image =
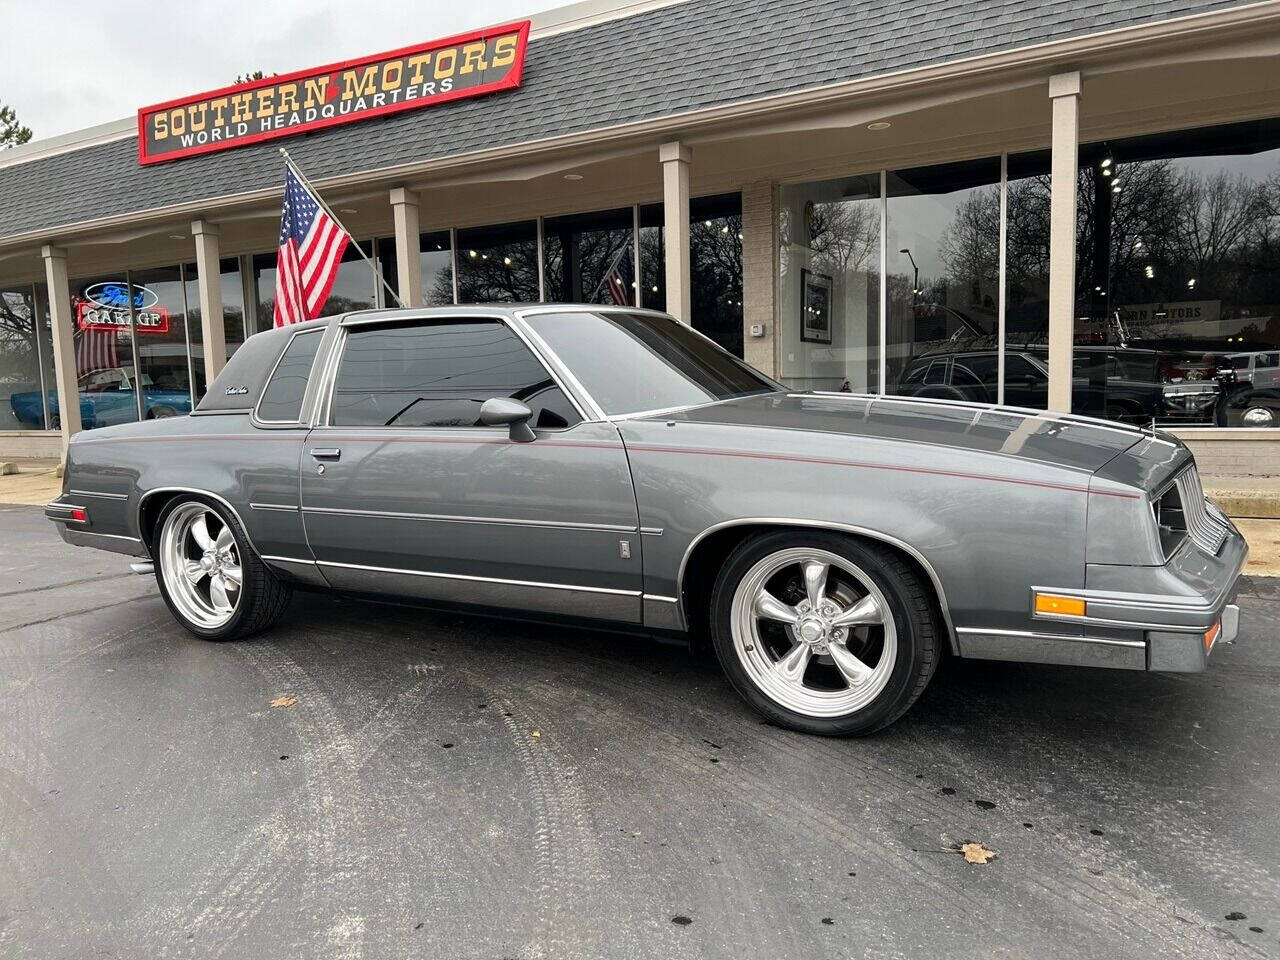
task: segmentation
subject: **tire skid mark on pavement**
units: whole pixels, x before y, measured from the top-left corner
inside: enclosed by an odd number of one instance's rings
[[[335,708],[316,680],[277,642],[261,638],[236,645],[232,648],[276,690],[294,690],[300,702],[288,710],[288,718],[301,744],[301,752],[292,758],[304,769],[306,810],[299,826],[309,865],[300,907],[320,914],[338,908],[330,920],[325,955],[340,960],[359,960],[364,954],[364,917],[343,913],[342,906],[355,900],[367,854],[367,839],[361,823],[364,809],[355,749]],[[248,894],[261,901],[271,888],[264,883]],[[228,933],[237,934],[246,928],[247,920]]]
[[[1127,894],[1128,900],[1118,902],[1116,890],[1107,889],[1087,871],[1096,861],[1096,854],[1080,845],[1073,847],[1064,842],[1064,837],[1054,838],[1055,850],[1041,853],[1041,859],[1052,853],[1051,866],[1065,868],[1048,876],[1023,872],[1004,874],[1028,894],[1043,899],[1069,901],[1083,922],[1096,924],[1100,919],[1120,938],[1138,943],[1132,932],[1135,927],[1147,935],[1146,948],[1185,938],[1188,926],[1172,917],[1176,904],[1154,898],[1149,889],[1137,884]],[[993,827],[990,819],[972,811],[967,804],[937,800],[909,788],[913,781],[898,777],[908,809],[934,823],[947,823],[952,840],[989,836]],[[862,764],[831,741],[820,741],[812,746],[826,765],[857,770]],[[783,739],[796,736],[786,731],[760,727],[773,732],[756,734],[763,745],[781,746]],[[1204,946],[1219,949],[1220,939],[1209,931],[1210,924],[1204,923],[1204,931],[1209,937]],[[1187,915],[1193,911],[1185,907],[1182,912]]]
[[[1187,927],[1172,916],[1171,905],[1139,901],[1117,906],[1113,892],[1100,889],[1083,878],[1084,866],[1077,863],[1078,875],[1067,869],[1051,878],[1020,878],[1013,883],[1029,893],[1071,905],[1080,925],[1096,927],[1100,920],[1117,939],[1139,945],[1132,931],[1135,925],[1149,936],[1143,949],[1158,948],[1174,940],[1177,954],[1184,948]],[[834,840],[838,837],[883,861],[884,850],[894,848],[890,837],[870,848],[862,838],[851,834],[844,822],[804,800],[783,793],[762,777],[739,776],[733,796],[771,815],[777,807],[790,812],[810,827],[821,821]],[[962,822],[970,837],[981,836],[991,825],[966,812],[958,814],[954,806],[913,797],[905,788],[915,782],[893,774],[903,787],[898,803],[907,815],[923,816],[928,823]],[[938,889],[938,877],[922,870],[902,853],[898,858],[914,874],[913,881],[927,885],[951,904],[960,916],[981,912],[981,905],[970,899],[952,900],[949,889]],[[770,727],[756,726],[741,729],[742,738],[770,748],[775,756],[780,746],[794,745],[800,735]],[[823,754],[823,760],[865,777],[867,771],[846,752],[828,741],[808,742],[813,738],[805,738],[807,746]],[[676,749],[692,750],[691,743],[668,732],[666,727],[648,723],[647,713],[652,710],[652,698],[648,710],[635,712],[637,721],[649,727],[657,737],[666,740],[670,749],[662,754],[674,758]],[[1207,956],[1239,956],[1238,952],[1206,928],[1206,939],[1199,946],[1210,951]],[[600,676],[591,681],[614,688],[618,694],[635,693],[635,685],[624,687]],[[706,778],[706,766],[693,761],[684,764],[691,773]],[[1019,940],[1015,938],[1007,944],[1016,953]],[[605,719],[611,714],[591,706]],[[1141,910],[1141,923],[1136,922],[1135,909]],[[725,772],[721,763],[717,778]],[[810,838],[808,830],[799,837]]]
[[[1227,894],[1252,901],[1263,891],[1273,899],[1280,899],[1280,879],[1252,861],[1255,851],[1246,850],[1205,829],[1204,824],[1215,822],[1173,817],[1173,805],[1152,806],[1148,797],[1141,808],[1128,808],[1128,799],[1096,765],[1064,758],[1063,768],[1069,768],[1084,793],[1106,799],[1114,808],[1116,821],[1155,824],[1177,824],[1176,837],[1173,830],[1155,830],[1183,849],[1198,851],[1196,869],[1209,873]],[[1150,902],[1143,915],[1148,923],[1163,921],[1147,928],[1155,937],[1185,936],[1189,926],[1199,926],[1203,933],[1217,941],[1224,939],[1216,931],[1216,923],[1176,898],[1168,883],[1152,878],[1144,867],[1132,859],[1122,859],[1109,846],[1087,842],[1077,831],[1075,818],[1059,818],[1059,828],[1053,839],[1066,855],[1063,860],[1080,868],[1074,883],[1093,892],[1084,894],[1129,917],[1126,906],[1116,904],[1117,891],[1110,885],[1124,883],[1129,887],[1120,895]],[[1001,798],[1003,808],[1011,807],[1012,794],[999,784],[984,784],[984,794]],[[940,748],[953,765],[963,763],[952,744],[941,744]],[[1109,866],[1102,879],[1087,873],[1087,867]],[[1017,795],[1034,796],[1024,786]],[[1183,920],[1173,920],[1174,912]]]
[[[570,684],[547,685],[537,676],[522,670],[529,662],[509,657],[509,645],[496,643],[489,654],[505,660],[502,676],[519,676],[526,682],[519,692],[504,688],[500,700],[542,732],[542,740],[553,750],[563,753],[556,730],[567,716],[577,719],[576,709],[582,702],[570,695],[582,692],[577,678]],[[752,955],[764,944],[776,939],[778,927],[769,927],[760,910],[750,908],[758,891],[744,883],[739,875],[724,876],[725,882],[701,891],[703,895],[713,897],[721,916],[735,916],[736,922],[731,932],[740,938],[735,955]],[[707,849],[708,837],[703,833],[692,834],[667,821],[661,828],[668,833],[682,833],[683,850],[708,850],[710,860],[726,862],[725,851],[717,845]],[[651,943],[656,932],[650,924],[643,930],[635,926],[651,919],[628,913],[623,915],[631,927],[628,943],[637,947],[640,956]],[[576,790],[575,799],[582,811],[580,815],[584,829],[589,829],[588,804],[581,790]],[[561,659],[548,666],[561,670],[574,668],[580,660]],[[719,943],[729,945],[731,930],[725,929],[718,934]],[[706,775],[705,764],[697,763],[688,768],[696,774]],[[606,721],[616,722],[617,715],[592,709]],[[650,896],[650,903],[661,903],[669,899],[664,893]],[[478,677],[477,682],[492,687],[493,679]],[[571,767],[577,766],[567,753],[562,762]],[[548,710],[534,710],[533,703],[540,700]],[[581,741],[582,728],[575,726],[574,737]],[[668,934],[667,925],[661,924],[659,936]]]
[[[104,574],[37,586],[8,591],[0,592],[0,599],[16,596],[26,596],[79,586],[89,583],[99,583],[120,580],[127,580],[138,576],[130,571],[125,573],[111,574]]]

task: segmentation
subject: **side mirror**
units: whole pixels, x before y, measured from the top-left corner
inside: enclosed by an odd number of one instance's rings
[[[492,426],[509,425],[509,438],[514,442],[531,442],[537,437],[527,423],[532,417],[532,410],[526,405],[510,398],[490,398],[483,403],[480,410],[480,423]]]

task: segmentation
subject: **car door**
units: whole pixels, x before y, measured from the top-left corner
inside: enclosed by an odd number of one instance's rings
[[[336,589],[629,622],[640,619],[641,568],[637,510],[625,450],[612,423],[587,420],[506,317],[460,315],[391,321],[353,318],[343,325],[328,404],[307,439],[300,469],[304,528],[317,566]],[[533,409],[534,441],[514,442],[507,428],[481,425],[479,406],[492,397],[516,398]]]

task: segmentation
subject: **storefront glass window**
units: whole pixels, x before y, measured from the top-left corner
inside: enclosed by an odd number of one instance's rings
[[[316,316],[329,316],[376,306],[375,281],[374,274],[367,261],[360,254],[355,243],[349,243],[345,252],[329,296]],[[254,256],[253,263],[259,327],[267,330],[273,325],[277,254],[273,252]],[[364,251],[365,255],[372,256],[373,241],[359,241],[359,249]]]
[[[741,194],[735,193],[692,199],[690,205],[690,251],[692,326],[739,358],[743,357],[742,241]]]
[[[42,345],[39,341],[39,329],[33,286],[0,291],[0,430],[46,429],[45,386],[42,382]]]
[[[800,389],[876,392],[878,388],[881,204],[880,175],[874,174],[824,182],[784,186],[780,191],[780,288],[779,293],[780,379]]]
[[[457,230],[458,303],[517,302],[537,302],[539,297],[536,220],[516,223]]]
[[[633,229],[633,212],[631,207],[615,210],[545,219],[543,233],[546,301],[553,302],[634,305],[635,299]]]
[[[245,310],[243,287],[238,258],[223,258],[220,263],[220,281],[227,356],[233,355],[251,332]],[[207,390],[204,366],[203,339],[197,264],[189,263],[183,269],[186,281],[187,333],[190,341],[191,363],[195,399],[197,404]],[[268,312],[265,328],[269,328],[272,316]],[[270,258],[274,269],[274,255],[262,255]],[[263,326],[260,316],[258,325]]]
[[[886,176],[887,216],[886,321],[886,392],[997,402],[997,380],[1000,214],[1000,159],[992,159],[888,172]],[[950,383],[926,383],[925,369],[939,358],[952,358]]]
[[[187,326],[187,307],[180,268],[175,266],[130,272],[129,278],[134,290],[138,375],[133,379],[140,386],[144,419],[153,419],[188,413],[191,409],[191,366],[188,359]]]
[[[135,285],[131,290],[125,271],[71,282],[73,339],[82,428],[89,429],[135,421],[140,418],[135,384],[137,372],[134,356],[129,304],[132,299],[135,312],[143,312],[142,323],[154,328],[164,323],[155,294]],[[57,396],[51,398],[51,414],[60,417]]]
[[[639,235],[641,286],[640,307],[662,311],[666,310],[664,229],[663,209],[661,204],[651,204],[640,207],[640,226]]]
[[[1050,233],[1050,156],[1048,150],[1033,153],[1008,156],[1006,197],[1005,362],[1004,402],[1009,405],[1041,409],[1046,408],[1048,396],[1048,370],[1047,366]]]
[[[1280,120],[1237,124],[1095,144],[1082,148],[1078,196],[1083,227],[1078,245],[1073,407],[1095,415],[1146,423],[1256,427],[1280,425]]]
[[[420,234],[420,264],[423,294],[427,306],[453,305],[453,272],[450,244],[450,235],[448,231]]]
[[[742,304],[742,249],[741,194],[734,193],[690,199],[690,256],[692,327],[737,356],[743,357]],[[662,204],[647,204],[640,208],[641,307],[662,310],[667,308],[665,286],[664,213]]]

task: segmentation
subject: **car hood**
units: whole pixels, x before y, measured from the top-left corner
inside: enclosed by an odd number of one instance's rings
[[[974,451],[1093,473],[1149,435],[1138,429],[1094,419],[1013,408],[890,397],[875,397],[855,394],[777,393],[740,398],[656,415],[645,419],[813,432],[878,439]]]

